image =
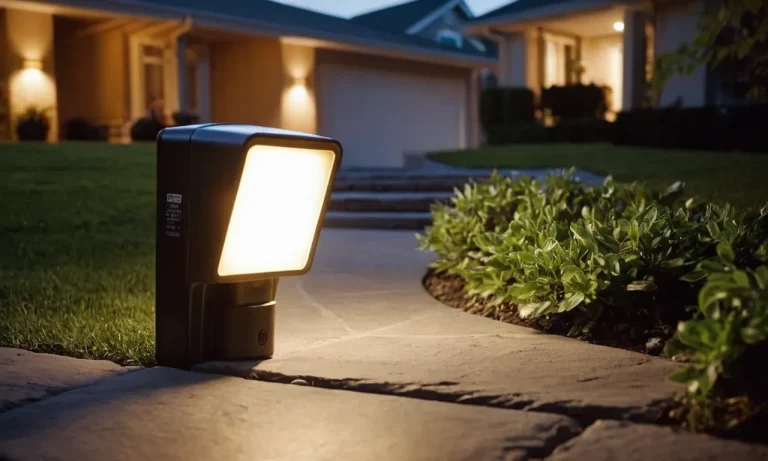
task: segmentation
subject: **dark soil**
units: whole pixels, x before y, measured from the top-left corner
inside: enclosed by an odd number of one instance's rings
[[[459,276],[438,274],[430,270],[424,278],[424,286],[433,297],[447,305],[475,314],[518,325],[529,327],[548,333],[569,336],[592,343],[635,351],[653,355],[662,355],[666,343],[673,335],[679,319],[677,315],[669,319],[659,319],[658,316],[650,315],[641,308],[626,308],[623,313],[613,314],[613,309],[605,311],[601,317],[601,321],[591,326],[588,331],[574,330],[574,322],[567,312],[549,318],[523,319],[517,315],[517,305],[509,303],[494,304],[489,300],[468,296],[464,289],[464,282]]]
[[[652,355],[664,355],[664,346],[673,335],[679,321],[689,318],[691,314],[682,309],[660,306],[651,311],[640,306],[654,304],[652,299],[639,299],[628,308],[612,308],[604,310],[598,323],[592,325],[589,331],[573,331],[573,322],[567,313],[554,315],[549,318],[523,319],[517,315],[517,306],[510,303],[493,304],[490,300],[479,299],[466,293],[463,280],[457,276],[438,274],[430,269],[424,278],[423,283],[426,289],[433,297],[447,305],[475,314],[517,325],[525,326],[549,333],[569,336],[592,343],[635,351]],[[729,389],[723,389],[722,394],[728,397],[714,399],[705,411],[711,412],[709,427],[698,429],[717,436],[764,444],[768,444],[768,366],[768,341],[759,347],[752,348],[732,368],[733,372],[727,381]],[[689,414],[701,410],[696,403],[683,396],[660,424],[686,425]]]

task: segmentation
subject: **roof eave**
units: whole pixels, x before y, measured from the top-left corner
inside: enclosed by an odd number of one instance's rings
[[[149,3],[138,0],[41,0],[36,3],[47,4],[53,3],[88,9],[108,10],[114,13],[177,20],[190,17],[194,24],[220,29],[231,30],[250,35],[260,35],[304,37],[342,44],[348,44],[371,51],[379,51],[386,54],[396,53],[418,59],[429,57],[438,62],[468,67],[491,65],[496,63],[495,59],[483,56],[461,54],[445,50],[425,48],[340,34],[330,33],[298,27],[279,26],[263,21],[237,18],[205,11],[180,9],[176,7]]]
[[[573,0],[551,5],[547,5],[540,7],[535,7],[525,10],[497,16],[481,17],[467,22],[464,28],[468,33],[481,33],[491,27],[526,22],[593,9],[605,6],[634,6],[640,4],[645,4],[644,0],[629,0],[625,1],[607,0]]]

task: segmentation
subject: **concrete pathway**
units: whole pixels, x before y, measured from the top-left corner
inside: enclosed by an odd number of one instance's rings
[[[120,377],[110,368],[93,380],[50,379],[62,390],[80,387],[0,414],[0,459],[122,460],[257,459],[521,459],[550,458],[554,460],[631,459],[679,460],[694,459],[768,459],[768,448],[684,433],[669,428],[650,425],[680,388],[665,379],[677,365],[666,360],[553,336],[459,312],[434,301],[419,284],[429,257],[413,250],[417,242],[409,232],[324,230],[313,270],[305,277],[282,280],[278,292],[277,351],[274,359],[258,363],[206,363],[192,373],[162,368],[139,370]],[[44,355],[30,355],[16,362],[17,376],[35,375],[44,380],[50,365],[31,366],[34,361],[75,360]],[[5,392],[5,375],[0,373],[0,389]]]

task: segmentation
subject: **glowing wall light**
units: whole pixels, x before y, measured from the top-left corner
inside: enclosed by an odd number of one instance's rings
[[[156,319],[157,360],[159,364],[182,368],[207,360],[270,358],[274,350],[275,296],[279,277],[304,274],[309,270],[333,183],[342,155],[341,144],[331,139],[283,130],[232,124],[210,124],[165,129],[158,137],[157,160],[157,278]]]
[[[624,22],[620,21],[616,21],[613,25],[614,30],[618,32],[623,32],[625,28],[625,26]]]

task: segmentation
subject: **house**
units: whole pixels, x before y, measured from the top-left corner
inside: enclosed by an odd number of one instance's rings
[[[610,88],[609,106],[612,113],[642,106],[647,95],[647,82],[652,74],[654,57],[677,49],[680,44],[691,41],[696,33],[698,19],[705,6],[705,0],[657,2],[632,0],[518,0],[468,22],[465,29],[470,33],[497,39],[500,43],[499,62],[499,76],[502,86],[527,86],[539,94],[544,87],[574,83],[592,83]],[[656,103],[662,106],[677,104],[685,106],[701,106],[715,102],[711,75],[703,65],[688,76],[675,76],[668,82]]]
[[[476,17],[464,0],[414,0],[408,2],[376,10],[353,17],[351,20],[377,29],[420,37],[460,49],[475,52],[479,51],[496,60],[498,53],[498,47],[495,40],[466,34],[464,28],[467,22]],[[486,86],[495,84],[494,68],[490,66],[481,70],[480,76],[482,85]]]
[[[460,49],[466,48],[470,50],[482,52],[494,57],[496,52],[495,42],[491,40],[485,40],[466,35],[463,30],[465,23],[476,17],[464,0],[414,0],[408,2],[376,10],[351,18],[351,20],[370,27],[393,32],[416,36],[448,45]]]
[[[0,90],[4,90],[11,135],[16,116],[28,106],[47,108],[53,121],[50,139],[55,141],[59,124],[78,116],[110,127],[113,138],[124,138],[132,122],[146,115],[152,101],[163,100],[165,112],[197,113],[202,122],[241,122],[316,133],[340,139],[345,147],[344,167],[400,167],[405,153],[466,147],[478,144],[479,130],[476,117],[477,71],[496,62],[480,50],[443,44],[416,36],[387,32],[363,24],[263,0],[215,0],[0,0]]]

